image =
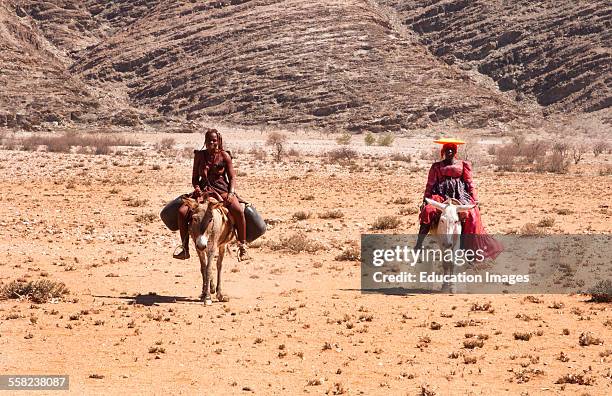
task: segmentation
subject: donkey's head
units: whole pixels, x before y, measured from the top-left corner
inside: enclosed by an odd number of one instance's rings
[[[433,205],[441,214],[436,232],[445,248],[450,248],[454,246],[456,241],[462,230],[461,222],[459,217],[459,213],[469,211],[476,206],[472,204],[468,205],[463,205],[457,200],[448,199],[443,203],[442,203],[426,198],[427,203]]]
[[[213,222],[213,210],[222,206],[223,203],[211,198],[207,199],[202,203],[198,203],[195,199],[188,198],[183,201],[191,209],[192,213],[190,228],[190,233],[195,243],[196,247],[199,251],[205,250],[208,244],[210,231],[211,226]]]

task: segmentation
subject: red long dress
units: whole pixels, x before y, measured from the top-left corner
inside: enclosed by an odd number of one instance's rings
[[[442,202],[449,198],[454,198],[465,204],[475,203],[478,199],[477,192],[473,182],[471,165],[468,161],[455,160],[453,164],[446,164],[443,160],[432,164],[428,176],[424,197]],[[462,234],[466,235],[464,248],[473,250],[482,249],[485,257],[495,259],[503,250],[503,246],[487,233],[482,223],[478,206],[465,213],[462,230]],[[422,224],[428,224],[437,223],[440,213],[434,206],[428,204],[423,207],[419,217]]]

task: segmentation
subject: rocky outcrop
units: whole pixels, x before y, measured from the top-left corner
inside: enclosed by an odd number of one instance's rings
[[[160,125],[160,120],[219,122],[245,125],[268,124],[307,129],[392,131],[439,126],[483,127],[518,121],[528,123],[545,109],[551,112],[593,111],[610,107],[609,32],[610,17],[599,0],[593,3],[554,3],[448,0],[407,1],[393,0],[337,0],[333,1],[259,0],[180,1],[176,0],[7,0],[0,5],[0,81],[6,89],[0,94],[0,126],[33,128],[42,123],[76,123],[126,126]]]
[[[86,85],[68,71],[66,62],[53,44],[49,42],[28,16],[24,9],[1,3],[0,8],[0,85],[2,89],[0,96],[0,127],[32,129],[43,123],[59,123],[70,122],[72,114],[95,112],[101,105]]]
[[[379,2],[391,7],[401,15],[402,20],[407,27],[419,34],[421,42],[427,46],[433,54],[451,64],[457,64],[466,69],[473,68],[493,79],[502,91],[514,91],[518,101],[533,97],[547,112],[593,112],[612,106],[611,47],[612,9],[609,2],[604,0],[586,1],[553,1],[451,0],[380,0]]]
[[[415,39],[413,33],[398,30],[384,10],[367,1],[265,1],[228,0],[200,3],[173,1],[159,2],[154,9],[127,29],[119,31],[98,45],[78,54],[71,71],[96,87],[120,90],[133,106],[154,109],[161,114],[182,117],[188,120],[209,119],[240,124],[280,124],[306,128],[319,127],[334,130],[397,130],[401,128],[419,128],[442,122],[476,127],[513,120],[525,112],[494,89],[481,85],[455,67],[450,67],[427,52]]]

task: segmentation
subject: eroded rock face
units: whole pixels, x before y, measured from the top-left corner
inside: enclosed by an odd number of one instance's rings
[[[456,68],[452,68],[429,54],[415,39],[413,33],[401,31],[381,9],[366,1],[239,1],[235,0],[206,3],[162,2],[135,24],[103,41],[97,46],[79,54],[71,70],[89,83],[101,87],[123,83],[126,95],[135,106],[151,108],[161,113],[193,119],[208,118],[241,124],[275,123],[305,127],[376,131],[423,127],[443,121],[469,126],[480,126],[513,120],[525,112],[493,89],[480,85]]]
[[[6,88],[0,95],[0,125],[34,126],[46,122],[120,125],[131,127],[169,119],[187,121],[209,120],[246,125],[267,124],[331,130],[367,130],[378,131],[419,128],[435,125],[482,127],[519,120],[526,122],[542,113],[531,98],[552,111],[592,111],[610,106],[609,47],[603,28],[610,18],[593,6],[569,4],[556,10],[523,2],[502,6],[503,2],[443,1],[377,1],[229,0],[198,2],[171,0],[10,0],[0,5],[3,33],[0,37],[0,81]],[[497,84],[482,79],[476,70],[493,78]],[[559,25],[567,34],[559,39]],[[512,12],[512,23],[505,19]]]
[[[400,0],[380,0],[379,2],[391,7],[400,14],[404,25],[420,35],[420,40],[437,56],[450,62],[472,67],[495,80],[502,91],[515,91],[519,101],[526,95],[532,97],[549,112],[555,111],[572,112],[590,112],[608,108],[612,104],[611,49],[612,6],[606,0],[584,1],[540,1],[428,0],[422,1]]]
[[[75,111],[88,112],[95,111],[99,106],[97,99],[90,92],[90,88],[66,70],[70,60],[64,58],[54,45],[45,39],[45,35],[40,31],[24,9],[3,2],[0,6],[0,85],[2,89],[0,96],[0,127],[34,129],[42,123],[62,123],[70,120],[70,112]]]

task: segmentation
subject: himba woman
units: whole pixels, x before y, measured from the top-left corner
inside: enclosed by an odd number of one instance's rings
[[[248,259],[246,247],[246,224],[244,212],[238,198],[235,193],[235,183],[236,175],[234,170],[231,156],[224,150],[222,136],[216,129],[208,129],[205,135],[205,150],[195,151],[192,175],[192,184],[194,191],[191,196],[200,201],[210,196],[224,202],[230,213],[237,233],[239,261]],[[178,219],[180,235],[182,243],[182,250],[172,256],[177,259],[189,259],[189,245],[188,224],[190,215],[190,208],[184,204],[180,207]]]
[[[474,208],[466,212],[462,220],[462,233],[463,239],[462,248],[474,250],[482,249],[485,257],[494,259],[503,249],[502,245],[487,233],[482,223],[478,206],[478,197],[472,176],[472,168],[470,163],[456,158],[458,146],[466,142],[456,139],[443,138],[433,142],[442,144],[441,154],[442,160],[432,164],[428,176],[424,197],[441,202],[449,198],[455,198],[463,204],[476,204]],[[420,227],[415,250],[421,249],[425,237],[429,232],[432,224],[436,224],[441,213],[433,206],[424,202],[419,216]]]

